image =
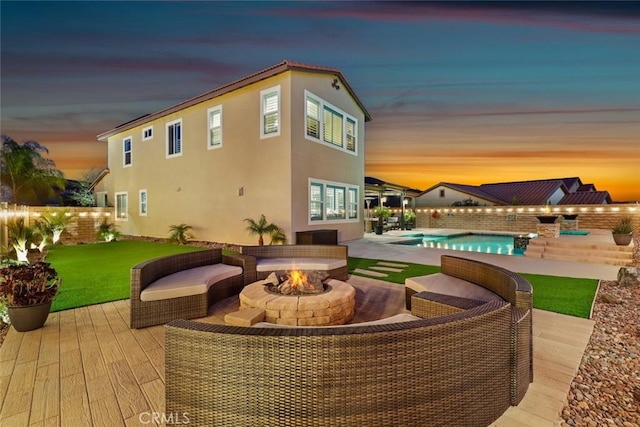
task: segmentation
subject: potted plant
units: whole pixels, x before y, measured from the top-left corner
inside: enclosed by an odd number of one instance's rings
[[[612,228],[612,235],[614,240],[617,245],[621,246],[625,246],[629,245],[632,239],[633,223],[633,219],[629,216],[623,216]]]
[[[412,211],[408,211],[404,213],[404,219],[405,229],[407,230],[411,230],[416,218],[416,214]]]
[[[374,210],[378,218],[378,222],[375,228],[375,234],[381,235],[383,231],[384,226],[384,222],[390,218],[391,214],[391,210],[387,207],[383,206],[379,206]]]
[[[45,323],[50,311],[51,304],[57,292],[60,280],[55,269],[51,268],[49,263],[41,261],[31,265],[26,263],[14,263],[0,268],[0,300],[7,308],[8,315],[11,323],[17,331],[24,332],[40,328]]]

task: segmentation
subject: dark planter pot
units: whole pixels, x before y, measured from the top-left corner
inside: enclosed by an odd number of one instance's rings
[[[551,224],[555,223],[555,222],[558,217],[557,215],[540,215],[535,217],[541,222],[539,223],[546,224]]]
[[[383,226],[377,225],[373,228],[375,229],[375,234],[380,235],[383,233]]]
[[[41,328],[47,320],[51,307],[52,301],[44,303],[26,306],[8,306],[7,310],[12,326],[19,332],[25,332]]]
[[[410,224],[406,224],[405,227],[406,230],[412,230],[412,225]]]
[[[632,240],[632,234],[612,234],[614,240],[617,246],[628,246]]]
[[[564,219],[567,220],[576,220],[578,216],[578,214],[563,214]]]

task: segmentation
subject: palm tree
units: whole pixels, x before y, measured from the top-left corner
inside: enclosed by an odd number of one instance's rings
[[[251,235],[259,235],[258,244],[263,247],[264,243],[263,235],[267,234],[271,236],[273,243],[273,235],[281,234],[286,242],[286,238],[279,227],[272,223],[267,223],[267,221],[264,214],[262,214],[259,220],[256,221],[250,218],[245,218],[244,220],[248,225],[245,230]],[[281,239],[278,235],[276,238],[282,241],[282,237]]]
[[[10,196],[8,201],[12,203],[29,204],[45,204],[54,194],[53,187],[64,187],[63,173],[56,169],[54,161],[43,156],[49,153],[48,149],[36,141],[29,140],[20,144],[7,135],[1,135],[2,144],[0,148],[0,180],[9,190]]]
[[[170,235],[168,240],[171,242],[176,242],[180,244],[186,244],[190,238],[194,238],[188,231],[192,229],[192,227],[183,223],[176,225],[172,225],[169,227],[170,231]]]

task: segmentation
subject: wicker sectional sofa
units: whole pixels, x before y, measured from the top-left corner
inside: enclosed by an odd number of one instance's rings
[[[167,256],[149,260],[135,266],[131,269],[131,295],[130,328],[141,328],[164,323],[177,319],[189,319],[207,316],[209,306],[214,302],[239,293],[247,282],[245,271],[255,271],[254,258],[245,256],[223,256],[221,249],[210,249]]]
[[[327,272],[331,278],[339,280],[348,280],[348,247],[343,245],[270,245],[266,246],[240,246],[241,255],[255,257],[255,271],[245,271],[245,275],[249,276],[249,283],[264,279],[273,271],[290,270],[294,267],[299,270],[305,271],[312,270],[322,270]]]
[[[419,319],[398,316],[401,320],[328,327],[278,327],[263,323],[252,328],[209,324],[180,320],[168,323],[165,338],[165,360],[166,412],[189,413],[191,425],[252,426],[487,426],[500,417],[509,406],[520,402],[533,379],[532,362],[531,311],[531,285],[519,276],[497,267],[462,259],[445,259],[445,264],[456,264],[461,276],[483,283],[490,278],[497,292],[506,294],[506,298],[486,301],[421,292],[411,294],[411,313]]]

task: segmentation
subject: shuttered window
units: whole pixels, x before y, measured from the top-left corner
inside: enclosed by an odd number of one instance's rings
[[[212,108],[208,110],[208,123],[209,129],[208,148],[218,148],[222,146],[222,106],[218,106]]]
[[[261,106],[261,137],[265,137],[276,136],[280,134],[280,86],[260,92],[262,101]]]
[[[305,91],[305,137],[311,140],[329,145],[334,148],[340,149],[349,152],[353,154],[357,154],[357,131],[358,127],[357,120],[336,107],[332,105],[308,91]]]
[[[307,135],[319,139],[320,137],[320,103],[316,100],[307,96],[306,103],[306,131]]]
[[[343,116],[335,110],[325,106],[323,115],[324,131],[324,141],[341,147],[343,146]]]
[[[356,149],[356,124],[354,120],[347,118],[346,123],[346,149],[355,153]]]

